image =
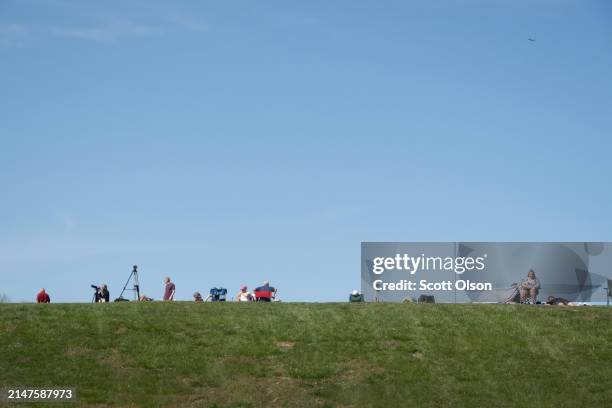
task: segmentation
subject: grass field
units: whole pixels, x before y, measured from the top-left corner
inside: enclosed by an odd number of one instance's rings
[[[413,407],[507,407],[612,407],[612,309],[593,307],[572,308],[498,305],[322,304],[158,303],[80,304],[0,304],[0,386],[76,386],[79,401],[71,406],[257,407],[262,406],[314,407]],[[54,406],[48,403],[33,406]]]

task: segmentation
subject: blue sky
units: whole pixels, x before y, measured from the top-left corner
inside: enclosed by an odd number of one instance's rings
[[[284,301],[344,301],[349,291],[360,286],[360,241],[551,240],[561,241],[612,240],[610,211],[612,164],[612,5],[605,1],[542,0],[388,1],[189,1],[62,1],[1,0],[0,7],[0,289],[14,301],[30,301],[41,287],[46,287],[55,301],[89,301],[91,283],[109,283],[112,298],[117,296],[134,263],[140,265],[143,292],[159,299],[164,275],[176,281],[178,299],[189,299],[194,291],[222,285],[234,292],[243,283],[252,287],[269,278]]]

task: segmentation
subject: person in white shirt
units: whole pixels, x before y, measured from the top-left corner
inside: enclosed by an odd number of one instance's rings
[[[243,285],[238,293],[236,297],[236,301],[242,302],[247,301],[252,301],[254,300],[254,296],[249,292],[247,286]]]

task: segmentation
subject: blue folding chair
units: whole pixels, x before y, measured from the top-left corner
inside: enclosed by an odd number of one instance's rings
[[[223,302],[226,301],[227,289],[225,288],[218,288],[214,287],[212,288],[211,288],[209,293],[210,293],[209,297],[210,301],[215,302],[219,301]]]

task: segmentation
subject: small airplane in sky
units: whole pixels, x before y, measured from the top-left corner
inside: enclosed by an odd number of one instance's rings
[[[531,42],[535,42],[535,39],[531,38],[529,38],[527,39]]]

